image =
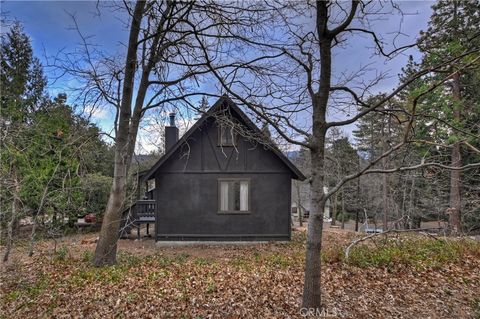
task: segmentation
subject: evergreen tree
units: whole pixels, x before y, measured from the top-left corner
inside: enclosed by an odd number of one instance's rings
[[[86,204],[91,198],[86,196],[82,189],[83,185],[90,185],[90,191],[103,191],[93,188],[99,185],[105,189],[105,183],[95,183],[86,176],[90,173],[112,175],[112,150],[100,137],[100,130],[88,121],[75,113],[73,108],[66,103],[66,94],[50,100],[44,92],[46,84],[41,66],[37,59],[33,56],[29,38],[16,23],[2,39],[1,53],[2,57],[1,81],[2,87],[0,129],[1,134],[0,161],[0,198],[1,226],[8,229],[6,252],[3,259],[7,260],[19,219],[29,216],[34,220],[31,239],[33,241],[37,224],[48,225],[48,231],[61,231],[65,224],[64,219],[76,219],[77,215],[94,212],[99,213],[105,208],[105,201],[95,207]],[[99,209],[94,211],[85,208]],[[96,178],[97,181],[106,179]]]
[[[403,131],[403,119],[404,115],[401,111],[401,104],[398,99],[392,100],[381,106],[375,111],[368,114],[360,119],[357,124],[357,129],[353,131],[359,153],[367,162],[374,162],[395,145],[401,142]],[[375,203],[375,205],[371,205],[370,209],[374,210],[383,216],[383,226],[385,230],[389,227],[388,223],[393,214],[393,209],[394,205],[391,192],[392,186],[395,182],[394,178],[386,174],[377,175],[375,182],[364,189],[372,194],[382,194],[380,203]],[[375,166],[384,170],[393,167],[403,165],[397,161],[398,157],[398,153],[392,154],[382,158]],[[373,96],[368,100],[369,104],[374,104],[379,100],[383,98],[385,94],[381,94]],[[370,200],[364,200],[365,203],[374,203]],[[377,207],[381,207],[381,211],[377,211]]]
[[[34,57],[29,38],[24,32],[22,27],[17,21],[6,34],[2,35],[0,50],[1,63],[0,74],[0,80],[2,91],[0,102],[0,113],[3,118],[12,117],[11,120],[19,119],[24,120],[41,106],[45,97],[44,90],[46,85],[46,81],[40,61]]]
[[[357,171],[358,169],[359,157],[357,151],[352,145],[349,140],[342,131],[336,128],[332,128],[329,134],[329,146],[327,150],[329,172],[327,175],[326,173],[328,185],[332,186],[337,184],[344,177]],[[341,190],[334,195],[332,203],[332,225],[335,225],[338,212],[341,211],[342,228],[350,214],[358,209],[358,201],[356,197],[357,193],[356,191],[357,187],[355,183],[348,183],[343,186]]]
[[[466,150],[462,147],[464,139],[478,145],[478,139],[473,138],[479,130],[474,125],[480,121],[480,96],[475,79],[478,73],[478,62],[476,68],[458,70],[455,64],[449,70],[442,70],[453,74],[452,79],[444,86],[429,96],[435,107],[431,108],[426,115],[430,117],[428,125],[438,144],[451,144],[450,165],[454,167],[461,167],[464,160]],[[433,11],[427,31],[421,33],[420,40],[420,48],[423,55],[422,66],[427,67],[441,63],[461,54],[480,48],[480,1],[450,1],[442,0],[432,6]],[[461,172],[453,169],[450,173],[450,225],[454,231],[460,231],[462,210],[466,202],[462,201],[463,185]],[[463,62],[468,62],[478,57],[478,53],[464,57]],[[430,81],[436,81],[435,75]],[[473,132],[464,134],[473,128]],[[432,123],[432,118],[437,120]]]
[[[207,111],[210,107],[210,106],[206,97],[204,96],[203,96],[200,102],[199,109],[200,115],[201,115]]]
[[[272,135],[271,137],[271,133],[269,129],[269,124],[266,122],[265,122],[262,127],[261,130],[262,133],[267,142],[271,141]]]

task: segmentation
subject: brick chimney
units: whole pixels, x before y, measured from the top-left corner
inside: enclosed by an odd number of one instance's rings
[[[169,151],[176,142],[178,141],[179,137],[179,129],[176,127],[175,122],[175,115],[177,115],[173,112],[169,114],[169,126],[165,126],[165,153]]]

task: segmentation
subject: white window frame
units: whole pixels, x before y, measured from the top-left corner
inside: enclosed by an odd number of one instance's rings
[[[218,181],[218,214],[251,214],[251,182],[249,178],[219,178]],[[222,209],[222,205],[223,201],[222,199],[222,195],[226,196],[222,191],[222,184],[230,182],[240,182],[240,192],[242,192],[242,182],[246,183],[247,187],[246,192],[243,196],[247,196],[245,201],[247,206],[245,210],[234,210]],[[240,194],[240,206],[242,206],[242,198],[242,194]],[[227,201],[228,201],[229,197],[227,192]],[[226,206],[229,206],[227,202]],[[229,185],[231,184],[226,184]]]

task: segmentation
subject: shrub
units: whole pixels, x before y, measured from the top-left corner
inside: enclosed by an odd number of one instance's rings
[[[437,268],[447,263],[456,262],[465,254],[474,252],[480,244],[474,244],[463,241],[454,241],[408,238],[401,238],[398,240],[390,240],[378,247],[367,245],[358,246],[353,248],[349,257],[348,263],[361,267],[380,267],[391,266],[394,264],[404,264],[416,267],[430,267]]]
[[[333,245],[322,250],[322,260],[327,263],[334,263],[345,262],[352,265],[360,267],[390,267],[396,264],[401,264],[415,267],[430,268],[438,268],[448,263],[452,263],[460,261],[462,257],[468,254],[476,256],[480,256],[480,243],[470,240],[445,240],[441,239],[435,240],[416,237],[402,237],[394,239],[381,239],[371,242],[359,244],[351,249],[348,261],[345,258],[345,247],[338,244]]]
[[[87,250],[83,252],[82,259],[85,262],[91,262],[93,259],[93,252]]]
[[[65,245],[61,245],[55,252],[56,256],[55,256],[57,260],[64,261],[66,260],[69,252],[68,253],[68,249]]]

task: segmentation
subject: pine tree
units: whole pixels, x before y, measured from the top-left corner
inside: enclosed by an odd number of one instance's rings
[[[402,137],[402,124],[398,121],[403,117],[402,113],[397,111],[399,107],[399,101],[392,99],[386,104],[379,108],[374,112],[369,113],[358,121],[357,125],[357,129],[353,131],[359,153],[364,159],[370,162],[374,161],[378,158],[393,146],[399,143]],[[392,208],[390,189],[391,188],[392,178],[386,174],[381,174],[381,190],[375,190],[382,193],[382,207],[383,225],[384,229],[388,229],[388,223]],[[392,154],[381,159],[380,163],[376,165],[383,169],[395,166],[395,160]],[[380,94],[370,98],[368,104],[375,104],[377,100],[382,99],[384,95]]]
[[[206,97],[204,96],[203,96],[200,102],[198,109],[198,116],[200,117],[207,112],[210,107],[210,106]]]
[[[420,50],[424,54],[422,65],[426,67],[439,64],[461,54],[480,47],[480,1],[476,0],[470,1],[452,1],[442,0],[432,6],[433,11],[427,31],[421,33],[420,40]],[[450,165],[454,167],[462,167],[462,135],[458,132],[467,130],[472,127],[471,123],[480,120],[478,113],[479,102],[477,89],[471,89],[475,84],[471,82],[472,74],[476,74],[476,70],[458,70],[455,65],[447,72],[454,74],[452,78],[442,90],[438,90],[430,96],[436,97],[435,102],[438,106],[430,117],[439,118],[445,123],[452,124],[455,130],[448,125],[439,125],[441,129],[435,128],[436,137],[442,137],[439,133],[443,133],[447,139],[443,143],[451,144],[452,148],[450,158]],[[457,232],[461,230],[462,194],[462,173],[458,170],[452,170],[450,174],[450,225],[453,231]],[[466,56],[463,62],[469,61],[473,56]]]
[[[45,96],[44,91],[46,84],[46,80],[43,74],[43,69],[39,60],[34,57],[29,37],[25,34],[21,25],[17,21],[6,34],[2,35],[0,50],[1,61],[0,76],[0,80],[2,91],[0,102],[2,118],[8,117],[12,120],[25,120],[30,114],[38,109],[43,102]]]
[[[261,131],[265,139],[265,142],[271,142],[271,133],[269,128],[269,124],[266,122],[262,125]]]
[[[357,152],[342,131],[332,130],[329,136],[330,144],[328,151],[330,157],[333,162],[332,165],[332,169],[333,173],[328,175],[329,177],[329,184],[334,185],[338,183],[343,178],[348,175],[358,171],[359,156]],[[341,205],[341,214],[342,228],[344,228],[344,223],[348,214],[347,212],[351,212],[358,209],[357,204],[357,200],[354,196],[356,195],[356,186],[352,183],[348,183],[342,187],[341,191],[336,193],[333,198],[333,202],[332,225],[335,225],[338,211],[338,195],[340,195]]]

